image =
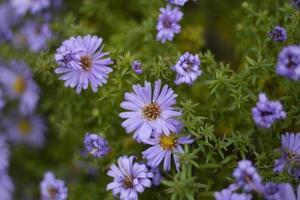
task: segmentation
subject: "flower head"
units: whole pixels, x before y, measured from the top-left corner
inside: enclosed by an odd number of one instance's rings
[[[161,182],[162,176],[159,168],[151,168],[150,171],[152,174],[153,172],[152,185],[157,186],[159,186]]]
[[[47,172],[44,174],[44,178],[40,184],[40,188],[42,199],[43,200],[63,200],[67,199],[67,193],[68,191],[66,186],[65,185],[64,181],[57,179],[56,179],[55,175],[51,172]]]
[[[137,74],[141,74],[143,72],[142,67],[142,63],[141,62],[136,60],[136,62],[135,60],[132,64],[132,70]]]
[[[235,183],[238,187],[242,188],[247,192],[255,190],[256,191],[260,191],[262,186],[261,183],[261,178],[256,169],[252,164],[252,162],[248,160],[243,160],[238,163],[238,167],[235,169],[233,173],[233,177],[235,178]]]
[[[158,20],[157,28],[156,26],[158,32],[157,36],[157,40],[161,42],[161,43],[165,43],[167,40],[172,41],[175,34],[177,34],[181,31],[181,27],[178,23],[181,19],[183,15],[183,13],[176,7],[172,9],[170,5],[166,5],[168,6],[165,8],[160,8],[160,13]]]
[[[297,176],[300,176],[300,133],[295,133],[297,134],[291,133],[285,133],[285,134],[281,136],[281,145],[282,145],[280,149],[282,155],[280,159],[275,160],[275,164],[274,171],[277,172],[281,172],[285,170],[287,170],[289,174]]]
[[[176,132],[176,124],[179,122],[173,118],[181,115],[181,112],[175,111],[173,107],[176,102],[177,95],[172,92],[174,91],[165,84],[161,90],[161,80],[155,81],[153,93],[150,82],[145,82],[144,86],[139,85],[133,85],[134,92],[129,93],[125,93],[125,101],[121,103],[121,107],[129,111],[120,113],[120,117],[126,119],[122,124],[128,134],[129,133],[134,132],[134,137],[139,143],[150,138],[153,131],[155,131],[160,133],[164,132],[167,136],[172,132]]]
[[[113,164],[107,174],[114,178],[113,182],[107,185],[107,190],[112,190],[113,195],[119,195],[121,200],[138,200],[138,193],[144,192],[145,188],[151,187],[151,179],[154,175],[150,172],[145,164],[141,164],[134,161],[135,157],[133,156],[122,156],[118,158],[118,166]]]
[[[102,137],[92,133],[86,133],[84,140],[84,144],[87,152],[88,152],[94,156],[94,157],[101,158],[105,156],[110,150],[110,148],[108,146],[108,141]]]
[[[4,91],[10,99],[19,99],[19,109],[21,113],[26,114],[31,113],[35,110],[37,103],[39,99],[39,87],[32,78],[32,74],[29,68],[23,62],[11,61],[8,67],[0,66],[0,82],[3,86]]]
[[[8,140],[9,141],[13,143],[22,143],[37,147],[42,147],[45,139],[44,136],[46,128],[44,121],[42,118],[36,115],[32,115],[22,116],[12,115],[11,117],[5,118],[3,123],[5,131],[6,136]]]
[[[55,58],[60,66],[54,71],[58,74],[61,74],[60,79],[65,81],[65,87],[76,88],[77,93],[80,93],[82,89],[86,90],[89,84],[91,85],[93,92],[97,92],[99,86],[101,86],[107,82],[108,74],[112,72],[112,68],[108,67],[114,62],[109,58],[102,58],[109,53],[103,53],[101,45],[103,39],[96,36],[85,35],[87,36],[81,37],[82,36],[72,37],[63,43],[61,47],[57,51]]]
[[[284,47],[279,54],[277,62],[276,71],[278,75],[284,76],[292,80],[299,80],[300,76],[300,47],[295,45],[291,45],[291,46]]]
[[[252,116],[255,123],[259,126],[263,128],[270,128],[274,122],[280,119],[284,119],[286,116],[286,114],[280,102],[278,101],[269,101],[267,97],[264,93],[260,93],[259,96],[259,102],[257,102],[256,107],[252,108]]]
[[[172,68],[172,70],[173,70],[177,73],[175,83],[177,85],[184,83],[188,84],[192,84],[197,78],[197,77],[201,75],[202,71],[201,72],[200,67],[201,63],[199,58],[198,55],[193,55],[187,52],[181,56],[177,62]]]
[[[271,39],[275,42],[284,42],[287,38],[287,34],[285,28],[284,28],[280,26],[275,26],[268,34]]]
[[[7,3],[2,3],[0,6],[0,42],[9,40],[13,39],[14,35],[12,29],[18,20],[18,18],[15,14],[13,8]]]
[[[6,172],[0,172],[0,188],[1,200],[13,200],[13,193],[15,189],[15,187],[12,180],[10,176],[8,176]]]
[[[50,5],[50,0],[10,0],[10,2],[12,6],[15,10],[15,12],[19,15],[23,15],[27,13],[28,12],[32,13],[30,14],[35,14],[40,11],[44,9],[49,7]]]
[[[281,200],[283,199],[282,194],[283,184],[274,183],[270,182],[271,183],[267,183],[263,186],[262,193],[263,195],[265,200]]]
[[[4,137],[0,136],[0,173],[3,173],[1,172],[6,171],[9,165],[10,153],[8,146]]]
[[[184,6],[184,4],[189,0],[168,0],[169,2],[169,3],[179,6]]]
[[[252,196],[248,194],[240,193],[242,194],[234,193],[230,190],[229,189],[225,189],[219,192],[215,192],[214,194],[215,200],[251,200],[252,198]]]

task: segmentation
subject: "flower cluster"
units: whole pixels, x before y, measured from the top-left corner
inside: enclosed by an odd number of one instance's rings
[[[84,140],[84,144],[87,152],[91,154],[95,157],[100,158],[104,157],[105,155],[109,153],[110,149],[108,146],[108,141],[102,137],[92,133],[86,133]]]
[[[280,26],[275,26],[268,34],[271,39],[275,42],[285,42],[283,41],[287,40],[287,34],[285,28],[284,28]]]

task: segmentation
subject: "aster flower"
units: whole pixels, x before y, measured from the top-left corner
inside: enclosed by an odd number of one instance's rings
[[[47,41],[52,37],[52,33],[48,24],[46,23],[40,24],[33,21],[29,21],[21,28],[20,33],[16,36],[15,40],[17,40],[15,42],[17,46],[27,46],[31,49],[30,50],[34,52],[38,52],[47,48]]]
[[[159,186],[161,182],[162,176],[159,168],[151,168],[150,171],[153,175],[152,181],[152,185],[155,186]]]
[[[187,52],[181,56],[177,62],[172,68],[172,70],[173,70],[177,73],[175,83],[177,85],[184,83],[189,84],[191,85],[197,78],[197,77],[201,75],[202,71],[201,72],[200,67],[201,63],[199,58],[198,55],[193,55]]]
[[[15,14],[13,8],[7,3],[2,3],[0,6],[0,41],[4,41],[13,39],[14,35],[12,29],[15,25],[18,20],[18,18]]]
[[[235,177],[235,183],[238,187],[242,188],[247,192],[255,190],[256,191],[260,191],[262,186],[261,182],[261,178],[256,169],[252,164],[252,162],[248,160],[241,160],[243,161],[239,161],[238,166],[234,171],[233,174],[234,179]]]
[[[1,200],[13,200],[13,193],[15,189],[14,185],[10,176],[7,175],[6,172],[0,172],[0,188]]]
[[[260,93],[259,96],[259,100],[256,105],[256,107],[252,108],[252,116],[255,123],[259,126],[263,128],[270,128],[274,122],[280,119],[284,119],[286,116],[286,114],[280,102],[278,101],[269,101],[265,94],[266,93]]]
[[[184,4],[189,0],[168,0],[169,2],[169,3],[179,6],[184,6]]]
[[[21,113],[26,114],[31,113],[35,110],[37,103],[39,99],[39,88],[32,78],[32,74],[30,70],[24,62],[11,61],[8,67],[0,66],[0,82],[3,86],[4,91],[10,99],[19,99],[19,109]]]
[[[60,79],[65,81],[65,87],[76,88],[77,93],[80,93],[82,89],[86,90],[89,84],[91,85],[93,92],[97,92],[99,86],[101,86],[107,82],[108,74],[112,72],[112,68],[108,67],[114,62],[109,58],[102,58],[109,53],[103,53],[101,45],[102,43],[102,38],[98,38],[97,36],[92,36],[88,35],[83,37],[79,36],[75,38],[72,37],[63,44],[57,51],[55,58],[60,66],[56,69],[54,73],[61,74]]]
[[[163,169],[167,171],[170,171],[171,167],[171,160],[172,155],[175,163],[176,169],[178,172],[180,168],[180,165],[178,155],[184,153],[184,151],[181,145],[184,144],[189,144],[193,143],[194,140],[192,139],[188,136],[184,137],[180,137],[177,135],[180,131],[180,127],[177,131],[168,135],[156,133],[153,137],[146,141],[144,142],[150,145],[152,146],[146,150],[142,152],[143,158],[147,160],[147,165],[153,168],[154,168],[158,167],[163,161]]]
[[[150,172],[145,164],[141,164],[134,161],[135,157],[133,156],[122,156],[118,158],[118,166],[114,164],[110,167],[110,169],[107,174],[114,178],[113,182],[107,185],[107,190],[112,190],[113,195],[115,196],[119,195],[121,200],[138,200],[138,193],[143,193],[145,189],[151,187],[151,179],[154,175]]]
[[[50,5],[50,1],[48,0],[10,0],[10,2],[12,6],[15,10],[15,12],[19,15],[23,15],[27,13],[28,12],[32,13],[30,14],[35,14],[40,11],[44,9],[49,7]]]
[[[153,93],[152,92],[151,84],[149,82],[145,82],[144,87],[140,85],[133,85],[134,92],[129,93],[125,93],[125,101],[121,103],[121,107],[129,111],[120,113],[120,117],[126,120],[121,124],[126,130],[127,133],[135,132],[134,133],[133,137],[139,142],[149,139],[151,135],[154,130],[160,133],[164,132],[167,136],[172,132],[176,132],[176,124],[179,122],[173,118],[181,115],[181,112],[175,111],[173,107],[176,102],[177,95],[172,92],[174,91],[165,84],[161,90],[161,80],[155,81]]]
[[[132,64],[132,70],[137,74],[141,74],[143,72],[142,67],[142,63],[139,61],[134,61]]]
[[[300,185],[298,185],[297,192],[297,199],[296,196],[291,185],[289,184],[282,184],[281,187],[281,192],[282,198],[279,200],[299,200],[300,198]]]
[[[278,75],[284,76],[292,80],[299,80],[300,74],[300,47],[295,45],[291,45],[291,46],[284,47],[279,54],[277,62],[276,71]]]
[[[158,32],[157,36],[157,40],[161,42],[161,43],[165,43],[167,40],[172,41],[175,34],[178,34],[181,30],[181,26],[177,23],[182,19],[183,13],[179,10],[180,9],[176,7],[172,9],[170,5],[166,5],[168,6],[165,8],[160,8],[160,15],[159,15],[157,27],[156,27]]]
[[[300,133],[295,133],[297,134],[291,133],[285,133],[285,134],[281,136],[281,145],[282,145],[280,149],[282,155],[280,159],[275,160],[275,164],[274,171],[277,172],[281,172],[285,170],[287,170],[289,174],[297,176],[300,176]]]
[[[6,171],[9,165],[10,153],[8,146],[5,139],[3,138],[5,137],[0,136],[0,173],[3,173],[1,172]]]
[[[275,42],[284,42],[287,38],[287,34],[285,28],[284,28],[280,26],[275,26],[268,34],[271,39]]]
[[[108,146],[108,141],[102,137],[92,133],[86,133],[84,140],[84,144],[87,152],[88,152],[94,156],[94,157],[101,158],[105,156],[110,150],[110,148]]]
[[[40,184],[40,188],[42,200],[63,200],[67,199],[67,193],[68,191],[66,186],[65,185],[64,181],[57,179],[56,179],[55,175],[51,172],[47,172],[44,174],[44,178]]]
[[[270,183],[266,183],[263,187],[262,194],[265,200],[280,200],[284,199],[282,195],[284,184],[272,183],[271,181]]]
[[[225,189],[219,192],[215,192],[214,194],[215,200],[251,200],[252,198],[252,196],[248,194],[240,193],[242,194],[234,193],[230,190],[229,189]]]
[[[13,143],[22,143],[37,147],[42,147],[45,139],[44,136],[46,128],[44,121],[42,118],[36,115],[20,116],[13,115],[3,120],[3,125],[5,130],[4,133],[5,133],[8,140],[9,141]]]

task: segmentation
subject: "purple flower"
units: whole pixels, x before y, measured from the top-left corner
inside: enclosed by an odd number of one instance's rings
[[[159,186],[161,182],[162,176],[160,171],[159,168],[151,168],[150,171],[152,174],[153,172],[152,185],[157,186]]]
[[[49,7],[50,5],[50,1],[48,0],[10,0],[10,2],[12,6],[15,10],[15,12],[19,15],[23,15],[27,13],[28,11],[32,14],[35,14],[40,11],[44,9]]]
[[[107,53],[103,53],[101,45],[102,43],[102,38],[98,38],[97,36],[92,36],[88,35],[83,37],[79,36],[75,38],[72,37],[63,44],[57,51],[55,58],[60,66],[54,71],[58,74],[61,74],[60,79],[65,81],[65,87],[70,87],[72,88],[76,87],[76,92],[80,93],[82,89],[87,90],[89,83],[91,85],[93,92],[97,92],[99,86],[101,86],[107,82],[108,74],[112,72],[112,68],[108,67],[114,62],[109,58],[101,58],[109,54]]]
[[[5,105],[5,101],[3,95],[2,89],[0,87],[0,112],[1,110]]]
[[[282,145],[280,149],[282,155],[280,159],[275,160],[275,164],[274,171],[277,172],[281,172],[285,170],[287,170],[289,174],[297,176],[300,176],[300,133],[295,133],[297,134],[291,133],[284,133],[286,134],[281,136],[281,145]]]
[[[9,67],[0,66],[0,82],[3,86],[4,91],[10,99],[19,99],[19,109],[21,113],[26,114],[31,113],[35,110],[37,103],[39,99],[39,88],[32,78],[32,74],[29,68],[22,62],[12,61],[9,63]]]
[[[184,6],[184,4],[189,0],[168,0],[169,2],[169,3],[179,6]]]
[[[239,161],[238,166],[234,171],[233,174],[234,179],[235,177],[235,184],[239,187],[244,189],[244,191],[248,192],[253,190],[258,191],[260,191],[262,186],[261,182],[261,178],[256,169],[252,164],[252,162],[248,160],[241,160],[243,161]]]
[[[55,175],[51,172],[47,172],[44,174],[44,178],[40,184],[40,188],[42,199],[43,200],[63,200],[67,199],[67,193],[68,191],[66,186],[65,185],[64,181],[57,179],[56,179]]]
[[[154,137],[153,137],[146,141],[144,142],[150,145],[152,146],[146,150],[142,152],[143,158],[147,160],[147,165],[153,168],[154,168],[158,167],[163,161],[163,169],[166,171],[170,171],[171,167],[171,157],[173,156],[174,161],[175,163],[176,169],[178,172],[180,168],[180,164],[179,160],[178,155],[184,153],[184,151],[181,145],[184,144],[189,144],[193,143],[194,140],[189,137],[190,136],[184,137],[180,137],[176,134],[180,132],[180,128],[179,127],[177,132],[166,135],[162,133],[162,134],[155,133]]]
[[[251,200],[252,198],[252,196],[248,194],[240,193],[242,194],[234,193],[230,190],[229,189],[225,189],[219,192],[215,192],[214,194],[215,200]]]
[[[86,133],[84,140],[84,144],[87,152],[88,152],[94,156],[94,157],[101,158],[105,156],[110,150],[110,148],[108,146],[108,141],[102,137],[92,133]]]
[[[300,198],[300,185],[298,185],[297,192],[297,199],[296,197],[292,187],[290,184],[282,184],[281,187],[281,194],[282,198],[279,200],[299,200]]]
[[[118,158],[118,166],[113,164],[107,174],[114,178],[113,182],[107,185],[107,190],[112,190],[113,195],[115,196],[119,195],[121,200],[138,200],[138,193],[143,193],[146,187],[151,187],[151,179],[154,175],[150,172],[145,164],[141,164],[134,161],[135,157],[133,156],[127,157],[129,156],[122,156]]]
[[[252,108],[252,116],[254,121],[259,127],[266,128],[270,128],[274,122],[280,119],[284,119],[286,116],[286,114],[280,102],[278,101],[269,101],[265,94],[266,93],[260,93],[259,96],[259,100],[256,104],[256,107]]]
[[[200,67],[201,63],[199,58],[198,55],[193,55],[187,52],[181,56],[177,62],[172,68],[172,70],[173,70],[177,73],[175,83],[177,85],[184,83],[189,84],[191,85],[197,78],[197,77],[201,75],[202,71],[201,72]]]
[[[282,200],[283,198],[282,196],[283,184],[273,183],[266,183],[263,187],[262,193],[265,200]]]
[[[9,141],[13,143],[22,143],[37,147],[42,147],[45,139],[44,136],[46,128],[44,121],[41,117],[35,115],[21,116],[13,115],[8,117],[3,120],[3,125],[5,130],[4,133],[5,133],[8,140]]]
[[[277,62],[276,71],[278,75],[284,76],[292,80],[299,80],[300,74],[300,47],[295,45],[291,45],[291,46],[284,47],[279,54]]]
[[[173,90],[166,85],[164,85],[161,91],[161,80],[155,81],[153,93],[152,92],[151,84],[146,81],[143,88],[140,84],[136,85],[133,85],[134,92],[129,93],[125,93],[125,101],[121,103],[121,107],[129,111],[120,113],[120,117],[126,120],[121,124],[126,130],[127,133],[135,132],[133,136],[139,143],[145,140],[149,140],[153,131],[155,131],[160,133],[164,132],[167,136],[172,132],[176,132],[176,124],[179,122],[173,118],[181,115],[181,113],[174,110],[173,106],[176,102],[177,95],[173,93]]]
[[[15,42],[17,46],[27,46],[31,49],[30,50],[34,52],[38,52],[47,48],[47,41],[52,37],[52,33],[48,24],[46,23],[40,24],[33,21],[29,21],[21,28],[20,33],[15,37],[16,41]]]
[[[10,156],[10,152],[8,146],[4,137],[0,136],[0,173],[3,173],[1,172],[6,171],[9,165]]]
[[[300,5],[300,0],[291,0],[293,1],[293,5],[296,7],[299,7]]]
[[[134,61],[132,64],[132,70],[137,74],[141,74],[143,72],[142,67],[142,63],[139,61]]]
[[[0,188],[1,200],[13,200],[13,193],[15,189],[14,185],[10,176],[7,175],[6,172],[0,172]]]
[[[280,26],[275,26],[268,34],[271,39],[275,42],[284,42],[287,38],[287,34],[285,28],[284,28]]]
[[[15,14],[13,8],[7,3],[2,3],[0,6],[0,41],[4,41],[13,39],[14,35],[12,29],[16,23],[18,19],[18,18]]]
[[[157,36],[157,40],[161,42],[161,43],[165,43],[167,40],[172,41],[175,34],[178,34],[181,30],[181,28],[179,24],[178,23],[181,19],[183,15],[183,13],[176,7],[172,9],[170,5],[166,5],[168,6],[165,8],[160,8],[160,12],[161,12],[159,16],[157,27],[156,27],[158,32]]]

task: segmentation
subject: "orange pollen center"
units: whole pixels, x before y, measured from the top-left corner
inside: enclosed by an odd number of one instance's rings
[[[161,111],[160,107],[156,104],[152,104],[154,103],[147,105],[143,108],[143,114],[144,118],[145,118],[151,121],[154,120],[155,120],[160,117]]]
[[[15,81],[13,85],[13,87],[14,91],[18,94],[22,94],[26,89],[27,86],[26,81],[23,77],[19,76],[18,76]]]
[[[29,122],[29,121],[22,119],[24,120],[19,121],[18,128],[21,134],[25,136],[26,136],[31,132],[32,128],[30,123]]]
[[[161,147],[165,150],[170,150],[174,149],[177,143],[177,139],[175,135],[176,134],[170,134],[169,136],[165,135],[161,135],[160,138],[160,139],[159,143]]]
[[[92,64],[92,60],[90,56],[82,56],[80,59],[82,69],[86,70],[84,71],[89,71],[91,68]]]

